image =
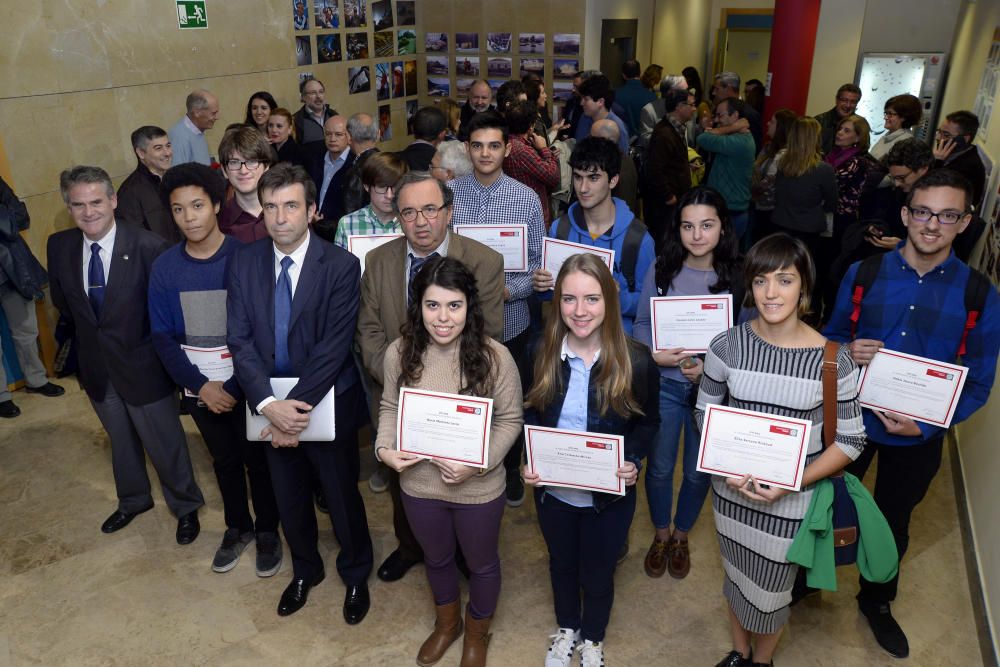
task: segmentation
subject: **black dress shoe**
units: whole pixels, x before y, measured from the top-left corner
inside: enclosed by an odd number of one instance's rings
[[[400,549],[397,549],[388,556],[377,571],[377,577],[383,581],[389,582],[396,581],[402,578],[410,568],[420,562],[406,557]]]
[[[29,393],[35,393],[50,397],[55,397],[63,395],[66,391],[63,387],[50,382],[47,383],[39,387],[26,387],[26,391]]]
[[[136,516],[149,510],[151,507],[132,513],[117,510],[110,515],[103,523],[101,527],[102,532],[108,534],[116,532],[129,524]]]
[[[277,610],[278,616],[287,616],[293,614],[303,607],[307,600],[310,589],[323,581],[325,577],[325,572],[321,572],[319,576],[310,582],[303,578],[294,578],[282,593]]]
[[[15,418],[21,414],[20,409],[10,400],[0,402],[0,418]]]
[[[179,545],[186,545],[192,543],[198,536],[200,532],[200,523],[197,515],[197,511],[193,511],[179,518],[176,533],[176,540]]]
[[[347,624],[354,625],[359,623],[363,620],[370,608],[370,598],[368,588],[366,583],[350,585],[347,586],[343,608],[344,618]]]
[[[868,603],[859,601],[859,609],[867,619],[878,644],[894,658],[906,658],[909,653],[908,641],[900,626],[893,617],[888,603]]]
[[[720,662],[714,667],[752,667],[752,658],[744,658],[739,651],[733,650]]]

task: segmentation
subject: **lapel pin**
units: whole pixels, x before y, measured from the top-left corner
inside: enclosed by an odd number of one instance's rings
[[[127,261],[129,258],[130,257],[126,254],[125,254],[122,256],[123,260]]]

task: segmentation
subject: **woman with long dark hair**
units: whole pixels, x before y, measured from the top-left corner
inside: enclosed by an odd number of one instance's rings
[[[645,450],[659,427],[656,368],[647,347],[625,336],[618,301],[619,285],[605,263],[592,254],[580,254],[569,257],[560,270],[554,285],[553,306],[559,310],[549,318],[537,348],[527,385],[525,424],[624,436],[624,464],[616,472],[627,488],[624,496],[553,486],[540,486],[540,475],[524,470],[524,483],[535,487],[534,496],[539,523],[549,551],[549,567],[558,626],[546,656],[545,667],[566,667],[571,663],[574,649],[579,643],[582,667],[603,667],[604,639],[614,597],[613,579],[617,557],[627,538],[636,507],[635,483]]]
[[[273,96],[268,91],[258,91],[253,94],[248,101],[246,111],[245,125],[255,128],[267,137],[267,123],[271,113],[279,107]]]
[[[809,312],[811,287],[816,277],[812,259],[804,243],[780,232],[764,239],[751,248],[744,261],[744,280],[748,285],[745,302],[756,307],[759,316],[718,335],[709,345],[695,413],[700,428],[708,405],[716,404],[812,421],[801,490],[797,492],[769,486],[748,475],[737,478],[712,477],[714,517],[722,556],[732,650],[716,667],[769,667],[789,610],[797,567],[785,557],[810,504],[814,483],[836,473],[859,456],[865,445],[865,432],[857,396],[857,367],[846,345],[837,354],[837,416],[835,445],[824,450],[822,441],[824,396],[821,377],[826,339],[801,319]]]
[[[687,536],[696,521],[709,489],[709,476],[696,470],[699,444],[699,435],[694,422],[693,405],[703,367],[700,357],[677,348],[653,353],[652,357],[659,367],[659,397],[660,431],[649,452],[646,474],[646,494],[655,535],[644,561],[645,573],[651,577],[660,577],[666,572],[678,579],[686,577],[691,567]],[[739,240],[730,219],[724,198],[712,188],[699,187],[687,192],[680,200],[661,254],[644,278],[633,334],[637,340],[653,348],[650,298],[660,296],[700,296],[733,293],[734,312],[740,308],[744,291],[739,252]],[[684,437],[683,478],[672,523],[673,479],[682,429]]]
[[[789,132],[798,116],[794,111],[783,107],[775,112],[766,127],[766,133],[769,140],[759,153],[754,166],[751,194],[754,213],[754,234],[757,240],[772,232],[771,218],[775,205],[775,192],[774,187],[778,166],[787,146]]]
[[[292,112],[280,106],[272,112],[268,120],[268,128],[267,137],[276,153],[278,162],[286,162],[305,167],[306,163],[305,156],[295,137],[295,129]]]
[[[463,667],[485,666],[490,620],[496,608],[501,582],[498,539],[505,502],[504,457],[520,433],[523,424],[521,384],[516,365],[506,348],[487,336],[475,277],[461,262],[443,256],[428,260],[412,281],[413,295],[401,337],[390,344],[384,358],[384,384],[375,449],[375,457],[400,473],[401,497],[408,521],[424,552],[424,563],[437,611],[434,630],[418,650],[418,665],[435,665],[462,632],[459,580],[455,560],[456,540],[460,543],[469,571],[470,597],[465,616],[465,635],[461,663]],[[490,398],[494,399],[487,469],[437,459],[425,459],[397,451],[396,429],[398,394],[401,387]]]

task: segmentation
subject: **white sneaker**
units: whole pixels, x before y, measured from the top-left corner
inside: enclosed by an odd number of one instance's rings
[[[578,649],[581,655],[581,667],[605,667],[603,648],[603,642],[593,642],[585,639]]]
[[[569,667],[572,661],[573,651],[580,639],[580,632],[567,628],[559,628],[555,634],[551,636],[552,641],[546,655],[545,663],[545,667]]]

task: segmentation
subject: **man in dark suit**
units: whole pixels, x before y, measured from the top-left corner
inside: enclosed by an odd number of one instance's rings
[[[173,244],[180,242],[183,238],[168,209],[159,194],[160,180],[172,164],[172,146],[166,131],[156,126],[143,126],[132,132],[131,139],[133,149],[138,161],[137,167],[121,184],[117,192],[118,200],[116,219],[122,223],[138,226],[151,231]]]
[[[362,621],[370,605],[366,580],[372,569],[373,552],[364,505],[357,486],[360,466],[356,432],[364,415],[363,394],[351,349],[359,302],[360,263],[354,256],[310,233],[308,224],[316,210],[316,188],[303,168],[282,163],[272,168],[259,179],[258,192],[269,237],[240,248],[228,265],[227,343],[234,356],[235,374],[251,407],[270,421],[261,436],[271,440],[268,459],[281,522],[293,561],[293,579],[282,595],[277,614],[290,615],[305,605],[310,589],[325,578],[324,564],[317,547],[317,523],[312,504],[312,477],[316,476],[326,498],[334,533],[341,547],[336,567],[347,588],[343,611],[346,622],[353,625]],[[309,411],[334,389],[336,440],[300,442],[299,436],[309,423]],[[295,377],[298,381],[284,400],[277,400],[271,389],[271,377]]]
[[[165,500],[178,519],[176,542],[185,545],[195,540],[200,529],[196,510],[205,503],[194,478],[184,431],[178,418],[176,387],[161,364],[152,343],[147,306],[147,290],[152,263],[169,244],[151,232],[115,222],[116,197],[109,175],[100,167],[76,166],[60,174],[60,191],[77,228],[58,232],[48,238],[47,255],[52,299],[60,314],[75,326],[80,381],[111,440],[112,460],[119,507],[102,525],[102,531],[109,534],[126,526],[135,516],[153,507],[143,451],[144,447],[159,476]]]
[[[332,243],[335,237],[337,225],[341,217],[351,211],[345,211],[342,186],[346,175],[355,161],[355,156],[351,150],[346,118],[338,114],[329,118],[324,125],[325,151],[311,160],[311,176],[318,194],[318,211],[321,216],[315,225],[315,231],[323,239]]]
[[[503,338],[503,260],[500,254],[476,241],[450,232],[452,191],[427,173],[410,172],[401,176],[394,189],[394,205],[404,235],[373,250],[366,255],[366,268],[361,283],[362,302],[358,322],[357,339],[364,366],[370,376],[371,408],[377,413],[383,389],[383,362],[386,349],[400,334],[400,328],[406,321],[409,280],[424,261],[434,255],[448,256],[464,263],[476,277],[487,334],[499,341]],[[409,526],[400,498],[398,473],[390,470],[390,493],[393,504],[393,523],[399,546],[378,569],[377,576],[384,581],[398,580],[415,564],[423,560],[423,553]]]
[[[346,216],[370,204],[370,197],[362,182],[361,171],[366,160],[371,156],[379,152],[376,143],[379,138],[379,130],[378,121],[369,114],[360,112],[351,116],[347,123],[347,131],[351,153],[354,157],[354,164],[345,171],[342,187],[343,208]]]
[[[434,106],[420,108],[413,117],[413,126],[415,141],[399,152],[400,157],[404,159],[411,171],[429,171],[437,147],[444,139],[447,128],[447,118],[443,111]]]

